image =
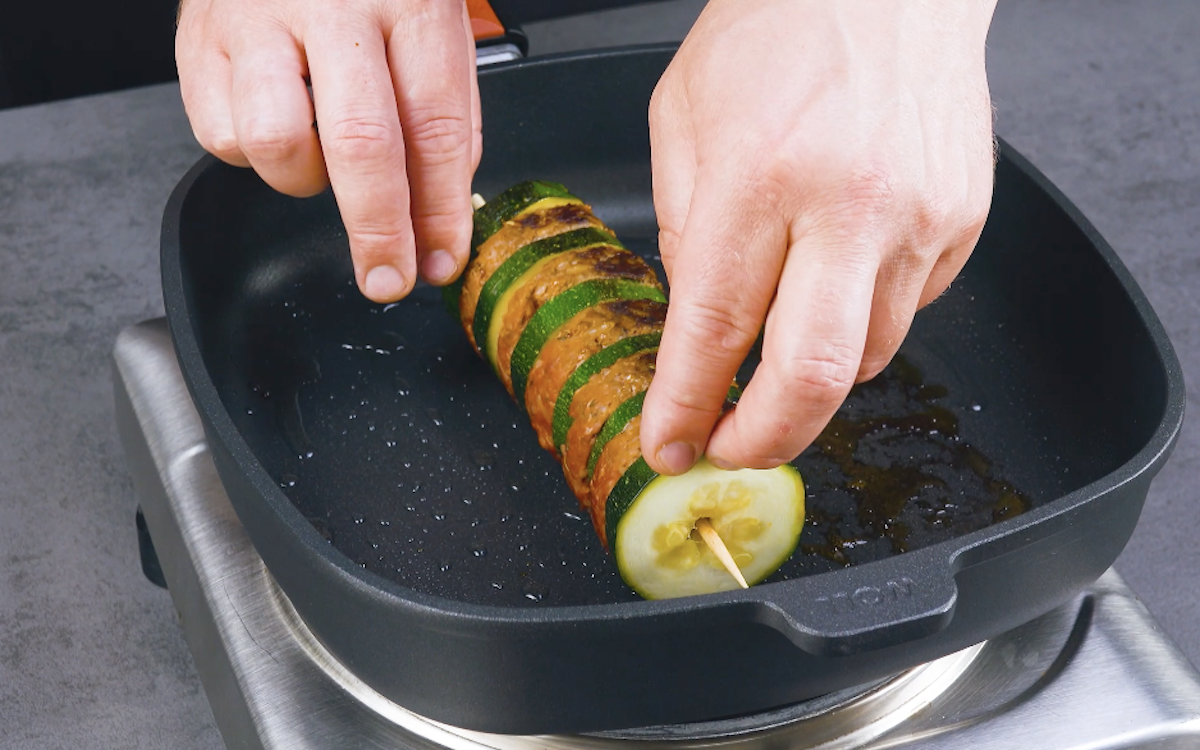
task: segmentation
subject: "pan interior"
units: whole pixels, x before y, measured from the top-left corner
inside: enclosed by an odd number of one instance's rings
[[[520,607],[633,601],[549,455],[539,448],[524,415],[472,349],[435,289],[421,286],[404,302],[385,306],[368,303],[354,289],[344,230],[331,195],[300,201],[276,195],[251,174],[217,166],[198,180],[184,210],[181,244],[203,355],[226,410],[259,464],[337,553],[406,588],[472,603]],[[918,315],[901,355],[877,381],[857,387],[828,432],[795,462],[807,483],[809,514],[800,551],[771,580],[784,580],[874,560],[955,538],[1046,503],[1107,475],[1134,455],[1151,435],[1166,400],[1155,351],[1119,279],[1080,229],[1012,162],[1001,161],[989,227],[969,265],[949,292]],[[488,148],[476,184],[487,196],[514,182],[532,177],[562,181],[589,201],[629,247],[656,261],[645,110],[650,91],[668,56],[613,57],[604,70],[538,65],[481,80]]]

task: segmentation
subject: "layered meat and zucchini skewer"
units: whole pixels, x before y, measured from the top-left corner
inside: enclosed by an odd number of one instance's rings
[[[589,515],[602,542],[612,551],[623,579],[645,598],[664,598],[726,590],[740,585],[712,550],[723,545],[736,568],[751,585],[772,574],[795,550],[804,518],[804,489],[798,473],[789,465],[770,470],[722,471],[703,461],[683,476],[658,476],[640,455],[641,404],[652,378],[667,307],[665,293],[651,266],[625,248],[583,202],[556,183],[533,181],[514,186],[476,211],[471,260],[459,282],[445,289],[447,303],[460,318],[469,340],[528,414],[541,445],[561,462],[568,484]]]

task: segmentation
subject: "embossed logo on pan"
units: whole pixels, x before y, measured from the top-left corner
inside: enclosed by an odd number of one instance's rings
[[[831,596],[820,596],[815,601],[838,612],[881,605],[904,598],[911,598],[917,585],[913,579],[906,576],[895,580],[889,580],[882,586],[861,586],[850,592],[838,592]]]

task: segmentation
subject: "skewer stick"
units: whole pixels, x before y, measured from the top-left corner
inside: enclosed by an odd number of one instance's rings
[[[486,203],[485,199],[478,193],[474,193],[471,197],[471,202],[473,211],[476,211],[485,205]]]
[[[748,584],[725,544],[708,518],[699,518],[694,526],[700,534],[701,538],[726,569],[730,573],[743,589],[749,588]]]

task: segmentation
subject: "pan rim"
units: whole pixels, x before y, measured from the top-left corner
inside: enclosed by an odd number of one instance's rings
[[[185,291],[180,226],[191,187],[208,171],[225,167],[214,157],[208,154],[193,165],[173,191],[165,209],[161,239],[161,265],[166,316],[184,378],[209,434],[237,463],[244,476],[284,524],[296,534],[299,542],[342,579],[395,607],[410,608],[445,616],[452,630],[482,622],[525,629],[538,626],[556,627],[565,624],[624,622],[639,627],[665,616],[726,613],[751,608],[753,619],[763,621],[767,611],[778,611],[768,594],[775,592],[821,591],[844,572],[840,570],[756,586],[751,589],[670,600],[528,607],[477,604],[416,591],[358,566],[349,557],[327,543],[298,510],[259,461],[229,416],[205,363]],[[1065,528],[1079,508],[1132,482],[1153,477],[1162,466],[1178,438],[1182,426],[1186,397],[1181,365],[1164,328],[1145,295],[1115,251],[1079,209],[1028,160],[1000,138],[1002,156],[1027,177],[1084,233],[1131,301],[1141,323],[1149,335],[1166,379],[1163,411],[1148,441],[1122,465],[1100,478],[1011,519],[919,550],[853,567],[883,581],[892,569],[904,569],[925,560],[944,569],[949,577],[1019,545],[1014,538],[1031,525],[1051,526],[1050,534]],[[517,68],[527,68],[606,56],[672,52],[676,44],[651,44],[559,54],[502,64],[480,71],[481,78]]]

